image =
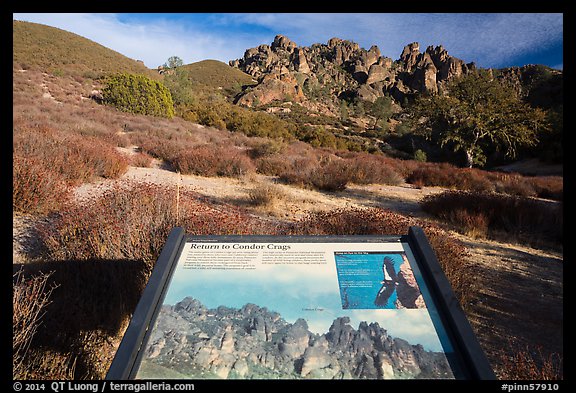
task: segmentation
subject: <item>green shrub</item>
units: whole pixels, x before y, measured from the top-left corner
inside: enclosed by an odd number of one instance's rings
[[[174,116],[174,110],[173,101],[169,90],[161,83],[148,78],[142,75],[126,74],[120,74],[108,77],[106,81],[107,85],[102,92],[104,103],[125,112],[171,118]]]
[[[427,156],[425,152],[420,149],[419,149],[414,152],[414,160],[421,162],[426,162],[427,160]]]

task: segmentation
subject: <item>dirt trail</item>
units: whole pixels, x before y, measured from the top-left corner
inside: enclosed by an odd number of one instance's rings
[[[398,186],[378,185],[350,185],[343,192],[321,192],[278,183],[274,177],[257,174],[252,174],[238,179],[221,177],[211,178],[192,175],[180,175],[163,167],[162,163],[157,161],[149,168],[130,167],[121,179],[154,183],[176,188],[178,183],[183,187],[187,188],[215,201],[238,205],[251,209],[256,213],[271,215],[275,217],[290,220],[296,220],[303,217],[313,211],[324,211],[339,208],[368,206],[385,208],[405,214],[417,216],[425,216],[419,207],[419,202],[424,196],[443,191],[441,188],[431,187],[416,188],[409,184],[403,184]],[[258,207],[251,207],[249,203],[249,192],[258,184],[273,184],[282,192],[278,202],[275,206],[265,209]],[[105,189],[104,181],[92,184],[86,184],[76,190],[76,197],[83,198],[94,193],[97,188]]]

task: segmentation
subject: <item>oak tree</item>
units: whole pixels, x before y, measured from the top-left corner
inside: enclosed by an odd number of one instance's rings
[[[455,151],[465,152],[467,167],[482,166],[486,163],[486,152],[491,149],[504,152],[507,157],[515,158],[520,146],[535,146],[538,132],[548,127],[545,111],[532,107],[521,99],[514,89],[493,78],[489,72],[482,72],[468,74],[454,80],[448,85],[446,94],[436,95],[423,95],[418,97],[410,110],[417,120],[417,129],[429,137],[437,139],[442,147],[449,146]]]

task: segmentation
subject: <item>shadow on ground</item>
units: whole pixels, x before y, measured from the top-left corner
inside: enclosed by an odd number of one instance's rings
[[[545,358],[554,353],[563,357],[563,259],[533,254],[527,251],[482,242],[466,244],[473,254],[472,260],[478,275],[478,295],[473,303],[467,307],[469,319],[496,372],[501,365],[503,351],[510,352],[510,348],[517,349],[528,348],[533,351],[540,351]],[[481,255],[489,255],[500,260],[498,266],[489,265],[489,259],[483,259]]]
[[[147,280],[146,268],[144,262],[131,260],[69,260],[36,263],[16,264],[12,267],[15,272],[21,269],[25,277],[37,275],[41,273],[51,273],[47,283],[47,288],[54,288],[37,332],[32,341],[30,348],[30,357],[42,352],[44,358],[29,360],[38,363],[36,368],[46,375],[37,375],[42,379],[52,379],[65,375],[78,379],[100,379],[104,377]],[[59,370],[58,367],[68,367],[70,370]]]

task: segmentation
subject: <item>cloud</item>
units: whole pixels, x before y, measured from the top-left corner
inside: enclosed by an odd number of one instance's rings
[[[521,14],[517,13],[497,14],[415,14],[238,14],[226,15],[228,23],[259,25],[286,35],[300,45],[309,45],[317,42],[326,43],[329,38],[336,37],[352,40],[367,48],[374,44],[378,45],[382,54],[397,60],[404,46],[414,41],[419,42],[422,48],[432,45],[443,45],[450,54],[460,58],[467,62],[474,61],[481,67],[497,67],[504,66],[527,54],[533,54],[562,41],[563,27],[563,14]]]
[[[89,39],[131,58],[142,60],[150,68],[154,68],[164,63],[171,56],[179,56],[186,64],[206,59],[214,59],[226,62],[231,59],[241,57],[245,49],[258,44],[259,35],[249,37],[244,34],[227,36],[221,34],[216,30],[197,28],[194,23],[189,23],[184,19],[171,20],[167,17],[160,16],[152,19],[124,18],[123,14],[60,14],[46,13],[44,14],[14,14],[13,19],[27,21],[49,25],[77,34]]]
[[[552,46],[562,42],[563,28],[563,15],[547,13],[541,14],[501,13],[481,14],[433,14],[323,13],[191,14],[168,15],[164,14],[48,14],[14,14],[14,19],[25,20],[55,26],[88,38],[132,58],[143,60],[148,67],[155,67],[163,63],[172,55],[180,56],[186,64],[205,59],[229,60],[241,57],[246,49],[263,44],[270,44],[276,34],[284,34],[301,46],[315,43],[326,43],[329,38],[336,37],[353,40],[367,49],[375,43],[384,55],[397,60],[404,46],[417,40],[423,49],[430,45],[443,45],[451,55],[458,57],[467,62],[473,61],[482,67],[502,67],[513,64],[524,56],[537,54]],[[560,60],[556,59],[550,66],[558,64]]]

